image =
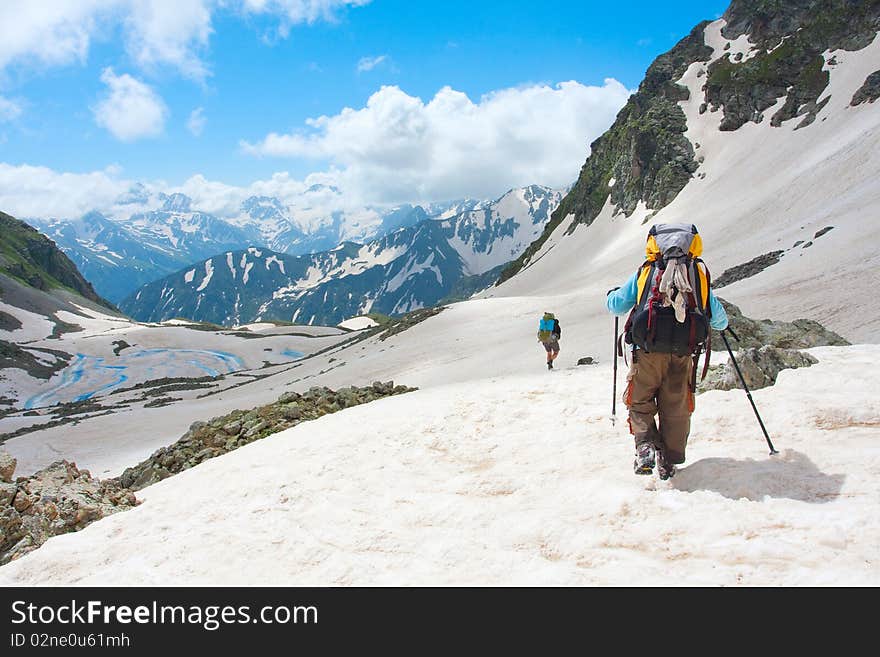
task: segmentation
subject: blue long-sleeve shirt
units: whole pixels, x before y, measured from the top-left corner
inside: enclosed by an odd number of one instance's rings
[[[606,307],[613,315],[626,315],[636,303],[638,288],[638,272],[635,272],[623,286],[609,294],[606,299]],[[724,330],[728,325],[728,315],[721,304],[710,289],[708,296],[708,300],[711,311],[710,326],[717,330]]]

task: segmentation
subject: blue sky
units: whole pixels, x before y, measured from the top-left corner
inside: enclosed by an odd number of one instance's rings
[[[127,8],[127,0],[79,0],[64,23],[58,20],[58,0],[48,0],[40,14],[40,0],[6,0],[0,9],[0,161],[8,167],[39,166],[58,174],[109,171],[110,177],[181,184],[196,174],[225,185],[245,186],[283,171],[298,181],[315,172],[352,171],[368,166],[358,157],[386,157],[386,151],[351,145],[357,125],[308,126],[307,120],[321,116],[338,117],[345,107],[362,110],[384,84],[402,92],[374,111],[372,120],[392,120],[442,122],[443,130],[456,131],[450,117],[434,112],[428,120],[399,108],[415,99],[427,105],[444,86],[465,94],[473,104],[501,91],[544,87],[559,92],[546,98],[570,96],[556,86],[569,80],[596,90],[596,111],[587,99],[582,111],[603,116],[601,125],[577,126],[581,132],[602,132],[625,98],[617,88],[601,91],[608,77],[634,90],[651,61],[685,35],[699,20],[719,17],[728,2],[524,2],[360,0],[232,0],[219,7],[214,0],[152,0],[155,9],[146,17]],[[513,93],[509,113],[497,108],[479,121],[514,120],[518,110],[540,123],[544,101],[522,99]],[[420,194],[452,193],[455,182],[447,176],[442,185],[423,187]],[[291,136],[297,143],[269,146],[268,135]],[[576,133],[584,144],[599,135]],[[555,177],[537,166],[535,176]],[[526,148],[522,158],[541,159]],[[361,131],[372,129],[364,116]]]

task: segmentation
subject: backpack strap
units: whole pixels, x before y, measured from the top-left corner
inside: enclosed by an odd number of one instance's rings
[[[701,380],[705,380],[709,369],[711,354],[711,344],[712,330],[710,326],[707,336],[706,345],[706,355],[704,361],[704,366],[702,371]]]

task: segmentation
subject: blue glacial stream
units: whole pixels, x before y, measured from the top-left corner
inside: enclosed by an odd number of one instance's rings
[[[62,403],[87,400],[98,394],[108,392],[133,377],[140,381],[160,378],[214,376],[244,369],[244,362],[235,355],[219,351],[190,349],[141,349],[112,359],[112,364],[107,364],[104,358],[78,353],[71,364],[49,382],[47,389],[29,398],[25,403],[25,408],[30,409]]]

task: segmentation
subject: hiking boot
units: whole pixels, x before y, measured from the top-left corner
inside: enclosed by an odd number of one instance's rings
[[[548,370],[552,370],[553,369],[553,365],[552,361],[548,361],[547,364]]]
[[[634,461],[634,470],[635,474],[644,475],[648,475],[652,474],[655,463],[655,458],[653,446],[648,443],[643,443],[637,446],[636,453],[636,457]]]
[[[662,451],[659,451],[657,461],[657,471],[658,475],[661,480],[667,480],[673,477],[676,472],[676,465],[667,462]]]

